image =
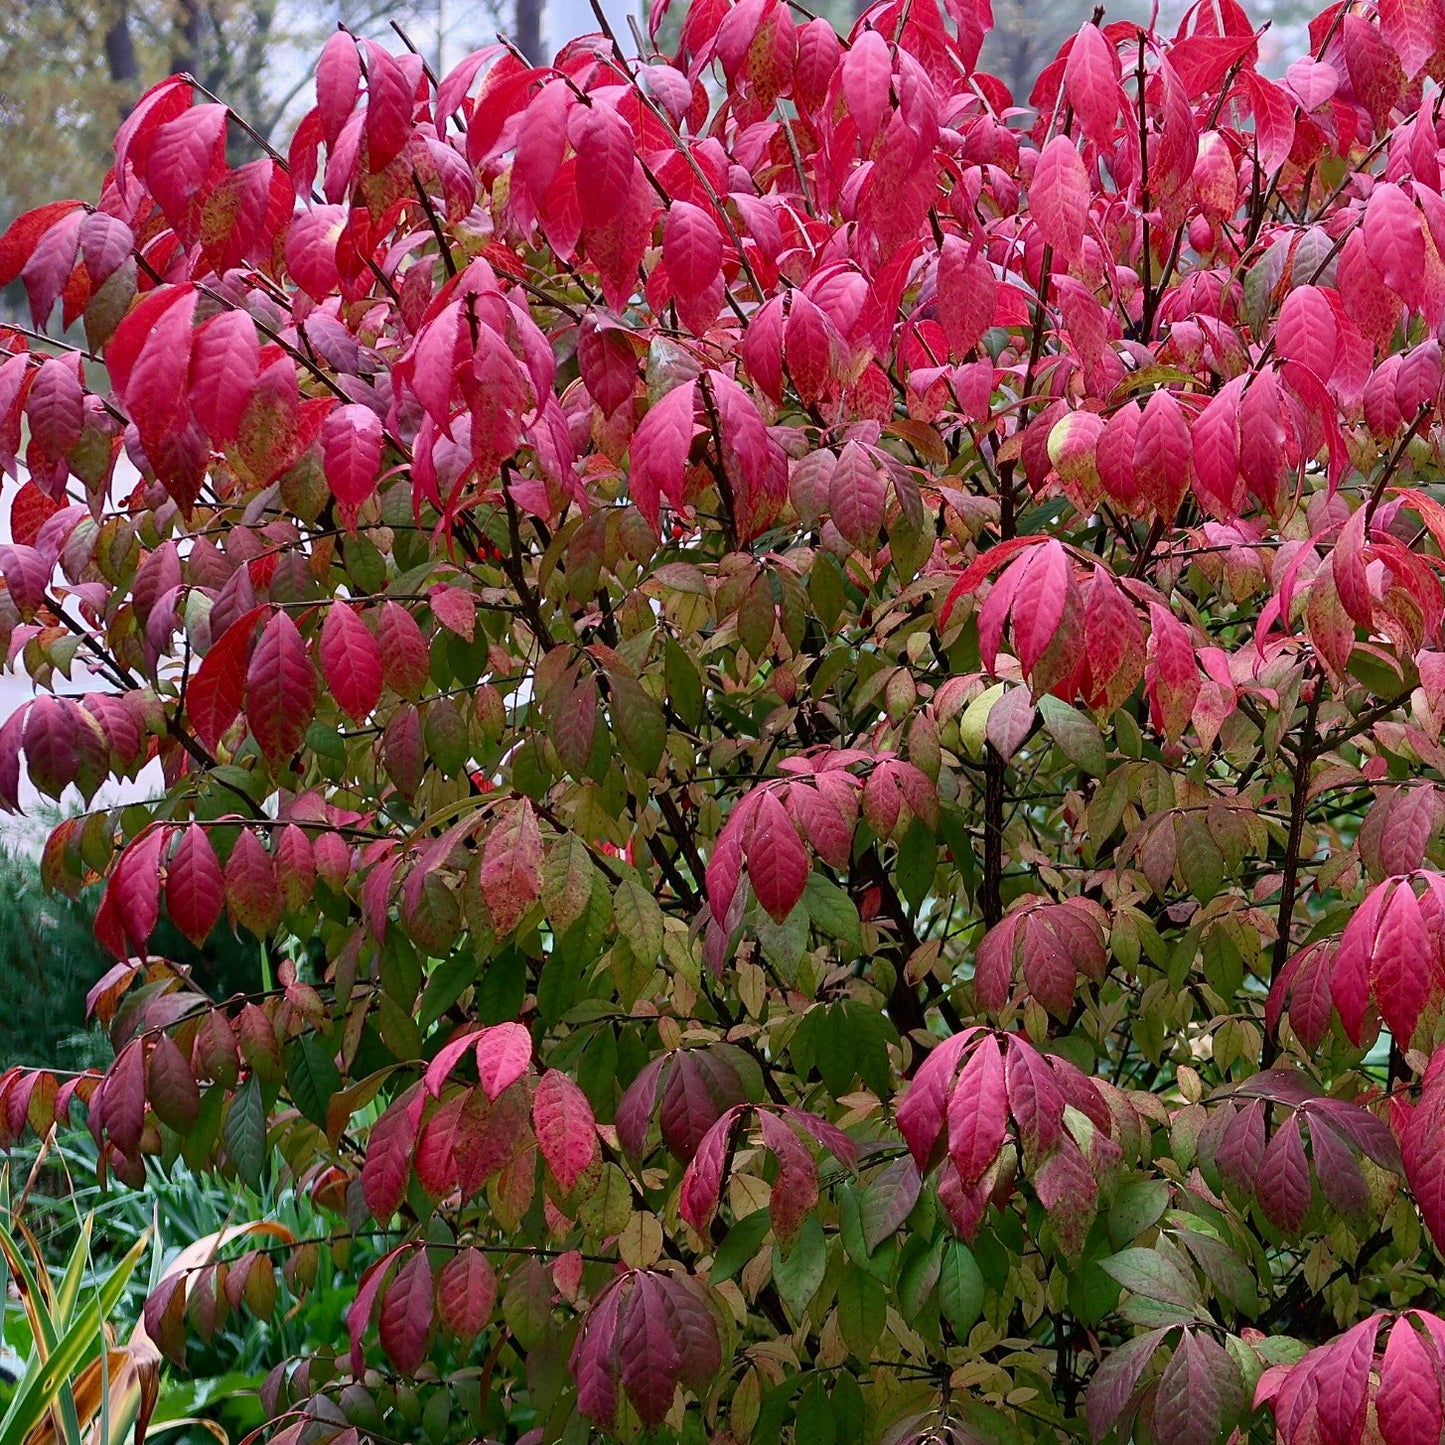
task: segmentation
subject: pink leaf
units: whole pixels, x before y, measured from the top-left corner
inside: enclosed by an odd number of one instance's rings
[[[526,1073],[531,1063],[532,1039],[526,1027],[519,1023],[504,1023],[484,1029],[476,1042],[476,1057],[479,1082],[488,1099],[494,1102],[513,1084]]]
[[[551,1171],[564,1191],[569,1192],[600,1157],[595,1120],[586,1094],[566,1075],[552,1068],[542,1075],[533,1098],[532,1115],[538,1146]]]
[[[316,673],[306,644],[287,612],[277,611],[265,626],[251,656],[246,675],[246,709],[248,725],[271,765],[280,767],[298,750],[314,713],[317,693]]]
[[[782,923],[802,898],[809,870],[807,853],[784,807],[773,792],[765,791],[759,799],[756,814],[745,848],[749,880],[759,903],[775,922]]]
[[[346,507],[358,508],[374,493],[380,468],[383,439],[382,422],[370,408],[357,404],[347,404],[328,414],[321,430],[323,462],[327,482],[334,496]]]
[[[332,696],[354,720],[361,721],[373,710],[380,698],[383,684],[383,659],[380,645],[349,602],[338,600],[329,609],[320,635],[319,658],[322,672]]]
[[[1381,1435],[1386,1445],[1436,1445],[1445,1430],[1436,1353],[1428,1347],[1408,1316],[1401,1315],[1391,1327],[1381,1366],[1379,1387],[1375,1402]]]
[[[1061,133],[1048,142],[1040,153],[1029,190],[1030,213],[1041,234],[1066,264],[1074,263],[1081,253],[1088,221],[1090,187],[1088,174],[1074,141]]]

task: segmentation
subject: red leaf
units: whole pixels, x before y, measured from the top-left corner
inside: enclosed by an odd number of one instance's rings
[[[637,1164],[645,1157],[648,1132],[656,1106],[664,1071],[672,1061],[673,1055],[662,1055],[649,1060],[623,1094],[615,1110],[615,1124],[620,1142],[630,1158]],[[702,1128],[702,1134],[716,1120],[713,1115]]]
[[[921,1174],[930,1168],[943,1137],[949,1093],[963,1053],[982,1031],[975,1026],[951,1036],[931,1051],[920,1067],[896,1111],[896,1122]]]
[[[678,508],[682,507],[684,471],[695,430],[695,382],[688,381],[675,387],[649,409],[634,434],[630,449],[629,491],[635,503],[655,532],[660,528],[660,501],[665,496]]]
[[[216,103],[205,103],[191,107],[156,129],[143,165],[137,167],[176,233],[188,241],[198,237],[200,216],[196,198],[211,181],[219,164],[223,168],[227,107]]]
[[[1238,1364],[1225,1349],[1202,1331],[1186,1329],[1160,1380],[1154,1411],[1154,1433],[1161,1445],[1211,1445],[1228,1435],[1248,1403]]]
[[[199,1113],[200,1097],[194,1072],[173,1038],[168,1033],[162,1032],[154,1040],[147,1063],[148,1094],[152,1108],[161,1122],[182,1135],[193,1126]]]
[[[783,392],[783,301],[781,297],[772,297],[751,316],[742,338],[741,353],[748,372],[761,390],[776,403],[781,403]]]
[[[1284,300],[1275,323],[1276,352],[1283,359],[1297,361],[1306,366],[1322,381],[1328,381],[1333,373],[1338,352],[1339,336],[1334,310],[1324,292],[1312,284],[1296,287]]]
[[[25,404],[25,412],[34,439],[50,458],[62,458],[81,437],[85,414],[85,392],[72,363],[58,358],[50,358],[42,362],[34,374]]]
[[[225,444],[234,440],[259,372],[260,349],[255,323],[244,310],[224,312],[203,324],[196,332],[192,348],[189,383],[189,400],[192,412],[213,441]]]
[[[1158,1328],[1126,1341],[1107,1354],[1090,1379],[1085,1402],[1085,1415],[1093,1441],[1102,1440],[1114,1427],[1123,1415],[1146,1368],[1168,1333],[1168,1328]]]
[[[619,1345],[620,1376],[630,1401],[645,1427],[651,1428],[660,1424],[670,1409],[681,1372],[682,1360],[671,1325],[671,1313],[664,1304],[662,1283],[648,1271],[636,1271],[632,1276],[633,1288],[622,1322]]]
[[[1372,952],[1370,970],[1381,1015],[1400,1047],[1407,1047],[1430,994],[1433,951],[1418,902],[1407,880],[1397,884],[1382,912]]]
[[[732,1135],[745,1106],[738,1105],[726,1111],[705,1134],[684,1173],[679,1196],[679,1214],[697,1233],[706,1237],[707,1227],[717,1207],[726,1160],[731,1147]]]
[[[256,622],[266,609],[257,606],[236,619],[210,648],[189,683],[186,696],[188,716],[198,739],[209,749],[214,750],[239,714],[245,695],[246,669]]]
[[[107,900],[112,902],[125,934],[136,951],[142,954],[158,920],[161,887],[160,861],[169,830],[162,826],[152,826],[139,835],[127,846],[118,859],[107,888]]]
[[[106,1074],[103,1090],[103,1120],[105,1129],[117,1149],[124,1155],[133,1156],[137,1153],[144,1128],[146,1108],[146,1090],[143,1040],[135,1039],[122,1050]]]
[[[799,28],[793,82],[794,99],[804,114],[816,112],[824,103],[832,76],[837,69],[842,52],[837,31],[829,20],[818,18]]]
[[[1426,1344],[1408,1316],[1402,1314],[1391,1327],[1381,1366],[1380,1382],[1375,1401],[1381,1435],[1386,1445],[1436,1445],[1445,1430],[1445,1420],[1442,1416],[1441,1390],[1435,1354]]]
[[[783,346],[788,372],[805,405],[812,405],[828,394],[836,367],[840,342],[835,329],[822,310],[805,295],[794,293],[783,328]]]
[[[1020,573],[1011,609],[1014,643],[1023,673],[1030,674],[1062,623],[1070,597],[1071,575],[1069,562],[1061,544],[1051,538],[1031,551],[1010,569]]]
[[[435,1296],[434,1284],[426,1248],[417,1248],[397,1271],[382,1297],[379,1322],[379,1335],[382,1346],[397,1368],[405,1375],[414,1375],[424,1359],[432,1328]]]
[[[532,1117],[538,1145],[542,1155],[564,1192],[570,1192],[600,1157],[595,1120],[586,1095],[568,1076],[552,1068],[542,1075],[533,1098]]]
[[[282,913],[281,899],[271,857],[254,833],[247,828],[239,833],[225,867],[226,904],[234,918],[259,938],[265,938],[280,924]]]
[[[337,408],[327,416],[321,430],[323,464],[328,484],[334,496],[346,507],[359,508],[374,492],[380,470],[383,441],[383,428],[380,420],[370,408],[359,404],[349,404]]]
[[[479,876],[480,889],[490,915],[495,933],[500,937],[512,931],[541,894],[541,837],[530,803],[521,798],[507,807],[488,835],[482,851]]]
[[[196,292],[187,288],[156,318],[123,384],[115,377],[117,390],[127,410],[134,416],[147,451],[159,450],[167,434],[184,426],[193,331],[192,323],[197,301]],[[106,355],[113,355],[114,339]]]
[[[818,1202],[819,1188],[817,1167],[809,1151],[789,1126],[770,1112],[760,1110],[758,1120],[764,1142],[777,1159],[778,1172],[770,1193],[770,1215],[775,1235],[785,1244],[789,1244],[796,1236],[805,1218]]]
[[[1133,467],[1135,483],[1167,523],[1172,521],[1189,486],[1191,463],[1190,435],[1180,405],[1172,393],[1160,388],[1152,394],[1144,409],[1135,440]]]
[[[23,213],[17,217],[0,237],[0,287],[8,286],[17,279],[43,237],[59,222],[81,209],[81,201],[65,200],[50,203]]]
[[[248,725],[269,762],[275,767],[283,766],[300,747],[315,710],[317,689],[316,674],[305,642],[288,614],[278,610],[265,626],[251,656],[246,675],[246,710]]]
[[[147,91],[135,105],[122,123],[115,137],[116,175],[122,198],[126,197],[127,163],[131,165],[137,175],[143,173],[150,146],[158,128],[190,107],[193,92],[191,85],[177,76],[170,76]]]
[[[1063,1113],[1065,1100],[1042,1056],[1022,1038],[1010,1036],[1006,1046],[1006,1079],[1009,1107],[1026,1158],[1040,1158],[1046,1155],[1063,1136]]]
[[[857,36],[842,62],[842,93],[857,128],[865,154],[871,149],[889,104],[893,72],[893,61],[885,36],[870,27]]]
[[[288,824],[280,833],[276,846],[276,867],[287,911],[298,910],[311,900],[316,878],[315,852],[310,838],[302,828],[294,824]]]
[[[525,1074],[530,1065],[532,1053],[532,1039],[526,1027],[519,1023],[504,1023],[484,1029],[476,1044],[476,1056],[479,1082],[489,1100],[495,1102],[508,1088]]]
[[[365,123],[369,168],[374,173],[381,171],[401,153],[411,135],[415,86],[409,75],[405,58],[393,56],[376,43],[368,40],[366,44],[368,65],[366,118]]]
[[[611,1424],[618,1409],[618,1353],[617,1328],[624,1298],[623,1279],[615,1279],[595,1300],[575,1341],[569,1360],[569,1366],[577,1382],[577,1407],[582,1414],[604,1426]]]
[[[749,879],[758,902],[775,922],[782,924],[802,897],[809,870],[807,854],[787,813],[774,793],[766,790],[760,797],[745,848]]]
[[[1081,254],[1088,221],[1090,187],[1088,174],[1074,141],[1061,133],[1048,142],[1040,153],[1029,189],[1029,211],[1041,234],[1066,264],[1072,264]]]
[[[1180,739],[1188,723],[1201,687],[1192,641],[1188,630],[1169,610],[1158,603],[1150,603],[1151,629],[1148,645],[1149,661],[1147,672],[1150,696],[1155,708],[1157,724],[1171,741]]]
[[[611,417],[633,397],[638,377],[638,357],[626,332],[614,324],[600,325],[590,311],[585,317],[579,333],[578,358],[583,382],[605,417]]]
[[[1297,1114],[1292,1112],[1284,1120],[1268,1143],[1262,1160],[1257,1191],[1259,1202],[1268,1218],[1280,1229],[1290,1233],[1298,1232],[1302,1226],[1311,1201],[1311,1188],[1308,1162],[1305,1156]]]
[[[878,464],[867,450],[854,441],[848,441],[840,452],[829,483],[829,506],[834,524],[842,536],[860,550],[871,554],[876,549],[885,518],[885,485]]]
[[[1409,305],[1413,305],[1418,297],[1425,268],[1425,244],[1420,215],[1414,204],[1396,184],[1383,181],[1372,189],[1364,213],[1363,232],[1367,253],[1387,285]]]
[[[444,1266],[437,1277],[436,1303],[439,1322],[465,1343],[474,1340],[489,1321],[496,1301],[496,1277],[491,1265],[484,1254],[474,1247],[455,1254]]]
[[[202,946],[220,917],[224,907],[224,882],[221,868],[204,827],[193,823],[182,832],[180,841],[167,866],[166,905],[169,916],[178,929],[198,947]]]
[[[1118,124],[1122,93],[1119,85],[1120,65],[1116,50],[1094,23],[1087,23],[1080,31],[1071,45],[1064,71],[1064,91],[1088,138],[1100,146],[1109,146]]]
[[[372,1127],[367,1140],[366,1157],[361,1170],[362,1191],[368,1207],[379,1223],[386,1224],[398,1210],[405,1196],[412,1165],[412,1157],[416,1142],[416,1117],[411,1107],[415,1090],[410,1090],[389,1106]]]
[[[329,609],[320,635],[319,656],[322,672],[333,697],[354,720],[361,721],[374,709],[381,696],[384,664],[380,645],[350,604],[338,599]]]
[[[973,1052],[954,1083],[948,1105],[948,1150],[963,1187],[969,1189],[984,1175],[1003,1145],[1007,1122],[1007,1101],[1003,1058],[996,1040],[987,1034]]]
[[[1096,444],[1095,455],[1100,479],[1110,498],[1125,509],[1132,509],[1137,503],[1141,491],[1134,470],[1137,438],[1143,412],[1137,402],[1131,400],[1120,407],[1109,419]]]
[[[328,40],[323,48],[317,65],[316,82],[317,104],[327,148],[334,149],[339,135],[354,109],[360,86],[361,68],[355,41],[351,35],[338,30]]]
[[[397,602],[383,602],[377,621],[376,640],[381,651],[385,683],[404,698],[416,700],[430,677],[430,650],[426,638],[412,614]]]
[[[589,106],[577,106],[572,108],[570,126],[577,155],[576,192],[583,225],[589,228],[605,226],[614,219],[619,201],[630,193],[632,174],[637,165],[636,142],[631,127],[613,105],[595,102]]]
[[[1376,1335],[1381,1321],[1378,1315],[1356,1325],[1330,1347],[1329,1368],[1319,1371],[1319,1386],[1316,1405],[1324,1445],[1357,1445],[1364,1422],[1367,1405],[1369,1378],[1374,1359]]]
[[[692,1159],[704,1137],[724,1111],[747,1100],[739,1074],[725,1057],[709,1049],[678,1050],[670,1056],[670,1068],[662,1090],[659,1120],[663,1141],[676,1157],[685,1162]]]
[[[678,294],[686,299],[701,295],[719,275],[722,262],[722,242],[712,217],[699,207],[682,200],[674,200],[666,213],[663,229],[663,263]]]
[[[972,350],[992,323],[997,303],[998,283],[984,255],[970,248],[957,236],[947,235],[940,251],[937,272],[937,303],[938,315],[953,356],[958,359]]]

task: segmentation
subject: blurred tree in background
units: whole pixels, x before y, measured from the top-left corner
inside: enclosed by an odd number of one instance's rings
[[[536,8],[537,0],[501,0],[501,12],[485,0],[10,0],[0,38],[0,213],[1,227],[42,193],[95,193],[111,160],[111,140],[130,103],[169,73],[190,72],[210,91],[223,93],[268,141],[310,76],[303,62],[340,22],[360,35],[387,35],[394,20],[436,64],[439,37],[453,54],[463,54],[496,30],[512,28],[512,6]]]
[[[24,834],[0,845],[0,1050],[8,1061],[70,1069],[106,1063],[113,1056],[109,1042],[101,1032],[81,1030],[87,992],[112,964],[92,931],[99,890],[90,888],[76,898],[44,889],[31,840]],[[254,942],[243,943],[223,923],[199,950],[168,924],[155,949],[189,970],[192,978],[216,998],[260,987],[261,965]]]
[[[110,140],[126,109],[146,88],[170,72],[189,71],[209,90],[226,96],[268,142],[279,133],[307,76],[303,61],[340,22],[359,34],[381,35],[399,24],[436,66],[439,48],[462,55],[500,29],[535,59],[543,44],[545,0],[11,0],[0,42],[0,181],[0,228],[34,201],[36,195],[96,193],[110,159]],[[981,63],[1006,82],[1020,104],[1027,103],[1029,84],[1079,22],[1085,7],[1076,0],[994,0],[995,24]],[[1311,9],[1309,0],[1276,0],[1256,7],[1269,23],[1265,54],[1300,54],[1298,40]],[[814,8],[846,32],[858,8],[858,0],[825,0]],[[1147,0],[1119,0],[1106,8],[1107,20],[1148,19]],[[1171,28],[1187,8],[1183,0],[1161,3],[1161,30]],[[237,131],[233,143],[249,144]]]

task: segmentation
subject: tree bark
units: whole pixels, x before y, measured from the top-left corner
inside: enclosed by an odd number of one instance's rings
[[[174,35],[170,66],[172,74],[185,73],[196,75],[199,71],[199,59],[202,17],[200,0],[180,0],[179,9]]]
[[[542,64],[542,0],[516,0],[514,43],[533,65]]]
[[[139,67],[130,26],[129,5],[128,0],[120,0],[115,21],[105,33],[104,43],[108,69],[111,80],[116,83],[124,83],[138,79]]]

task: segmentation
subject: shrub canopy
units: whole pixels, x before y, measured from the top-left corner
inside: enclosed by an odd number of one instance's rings
[[[1281,80],[1260,73],[1258,34],[1234,0],[1202,0],[1176,33],[1086,22],[1023,100],[975,68],[988,0],[879,2],[847,38],[780,0],[696,0],[674,56],[633,61],[596,36],[539,68],[494,45],[437,82],[420,57],[335,35],[290,152],[228,161],[239,118],[180,76],[151,89],[123,124],[100,203],[43,205],[0,238],[0,282],[22,281],[35,326],[0,331],[0,459],[11,474],[0,627],[40,691],[0,728],[0,794],[83,795],[158,762],[157,796],[62,822],[42,862],[54,888],[106,881],[96,931],[118,961],[89,997],[118,1051],[105,1074],[10,1070],[0,1087],[6,1137],[83,1112],[109,1171],[132,1183],[175,1161],[314,1199],[334,1228],[283,1252],[287,1287],[348,1280],[350,1341],[273,1372],[264,1400],[284,1442],[491,1435],[812,1442],[1114,1438],[1206,1445],[1238,1430],[1333,1445],[1438,1441],[1445,1340],[1435,1281],[1445,1217],[1445,854],[1441,841],[1445,504],[1439,492],[1445,232],[1441,171],[1445,12],[1435,0],[1333,6]],[[175,1361],[231,1309],[270,1307],[273,1255],[256,1249],[163,1281],[146,1328]],[[198,945],[230,926],[262,941],[256,991],[218,1005],[148,944],[162,916]]]

